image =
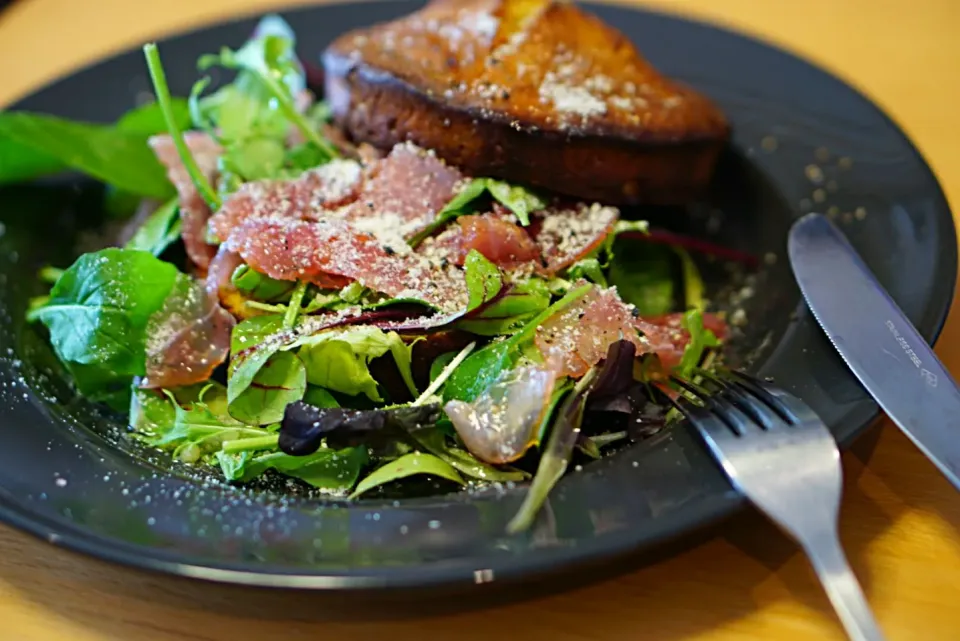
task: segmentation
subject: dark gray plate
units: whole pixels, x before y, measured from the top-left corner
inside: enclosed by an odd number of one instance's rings
[[[40,264],[69,262],[77,236],[94,221],[100,188],[67,178],[46,184],[0,189],[0,218],[5,226],[0,263],[0,434],[0,518],[50,541],[112,561],[180,575],[244,584],[329,589],[443,587],[533,578],[647,550],[701,528],[743,508],[743,502],[684,427],[654,438],[566,477],[552,495],[534,531],[521,536],[505,537],[503,527],[520,503],[520,489],[339,506],[262,494],[251,496],[193,479],[186,471],[116,440],[123,423],[71,395],[62,377],[49,369],[50,353],[39,336],[21,322],[28,297],[40,292],[33,275]],[[705,217],[722,215],[721,241],[760,254],[775,254],[744,306],[751,325],[738,350],[758,353],[753,370],[772,377],[812,405],[843,443],[849,441],[877,417],[877,409],[843,366],[800,303],[783,255],[789,221],[812,207],[848,215],[847,233],[880,279],[927,339],[934,340],[944,320],[954,288],[957,256],[952,216],[933,174],[902,132],[868,100],[832,76],[779,50],[722,29],[662,15],[621,8],[596,7],[601,16],[627,33],[664,72],[685,80],[713,96],[731,118],[736,134],[723,161],[711,202],[687,216],[668,211],[640,212],[668,225],[701,226]],[[110,121],[131,106],[149,84],[140,52],[127,53],[82,71],[25,99],[16,107],[97,121]],[[285,14],[299,34],[301,54],[312,61],[331,39],[344,30],[410,12],[413,3],[375,2],[304,9]],[[161,47],[174,93],[186,95],[195,76],[194,59],[225,44],[239,46],[253,27],[248,19],[167,40]],[[825,174],[821,185],[811,183],[811,164]],[[862,207],[867,216],[860,221],[852,214]]]

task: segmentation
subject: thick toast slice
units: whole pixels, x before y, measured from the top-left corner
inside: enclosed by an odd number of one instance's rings
[[[535,185],[581,198],[611,203],[679,203],[694,197],[707,185],[729,129],[723,114],[706,98],[660,75],[621,33],[572,4],[547,0],[434,0],[423,9],[395,21],[347,33],[335,41],[324,53],[326,94],[336,120],[354,140],[386,149],[401,141],[412,141],[473,175],[487,175]]]

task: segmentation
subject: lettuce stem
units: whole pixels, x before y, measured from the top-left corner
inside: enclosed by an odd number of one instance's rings
[[[154,42],[144,45],[143,50],[157,99],[167,125],[168,132],[172,139],[182,162],[196,188],[204,200],[215,211],[221,207],[221,200],[201,171],[186,144],[173,112],[172,100],[157,46]]]

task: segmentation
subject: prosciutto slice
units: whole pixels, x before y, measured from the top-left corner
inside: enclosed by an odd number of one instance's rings
[[[337,285],[331,279],[354,280],[371,289],[397,298],[417,298],[444,310],[455,311],[465,308],[467,296],[464,274],[453,266],[432,262],[425,257],[411,253],[401,254],[384,245],[372,234],[358,230],[343,219],[325,218],[315,222],[276,217],[250,219],[232,232],[225,246],[228,250],[238,253],[250,267],[273,278],[281,280],[307,280],[323,287]]]
[[[207,223],[211,215],[211,210],[194,185],[178,154],[172,139],[169,135],[158,135],[150,138],[149,143],[159,162],[167,168],[168,178],[177,190],[182,226],[182,236],[188,257],[202,270],[206,269],[217,251],[216,247],[207,243]],[[218,159],[223,152],[221,147],[210,135],[200,132],[191,131],[184,134],[184,140],[200,170],[209,182],[213,183],[216,177]]]

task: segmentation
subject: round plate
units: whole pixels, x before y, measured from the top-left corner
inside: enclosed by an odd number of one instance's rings
[[[522,499],[522,488],[396,501],[363,502],[347,506],[266,495],[250,496],[238,490],[202,482],[119,439],[123,424],[70,394],[41,337],[22,321],[29,297],[41,292],[33,277],[39,264],[64,264],[102,196],[100,187],[72,179],[0,190],[0,217],[5,227],[0,273],[0,338],[2,342],[0,426],[0,518],[62,546],[125,564],[192,577],[254,585],[336,589],[463,585],[535,577],[633,553],[696,530],[744,506],[698,442],[681,426],[567,476],[553,493],[532,532],[508,537],[503,529]],[[734,140],[720,167],[711,203],[678,217],[677,212],[642,212],[675,227],[722,219],[721,241],[763,254],[765,268],[743,305],[750,328],[739,343],[754,350],[753,371],[772,377],[812,405],[843,443],[848,441],[877,417],[877,408],[849,374],[802,306],[783,254],[789,221],[814,207],[839,216],[852,242],[927,340],[934,340],[949,308],[956,272],[956,241],[951,214],[932,172],[902,132],[868,100],[829,74],[770,46],[709,25],[625,8],[591,7],[604,19],[622,29],[664,73],[686,81],[715,98],[734,124]],[[15,107],[107,123],[142,99],[150,84],[138,50],[124,54],[73,75],[25,99]],[[344,30],[399,16],[415,8],[410,2],[376,2],[304,9],[284,14],[298,32],[300,54],[313,61],[326,44]],[[251,31],[255,21],[245,20],[170,39],[160,46],[174,94],[186,95],[196,75],[195,59],[224,45],[238,46]]]

